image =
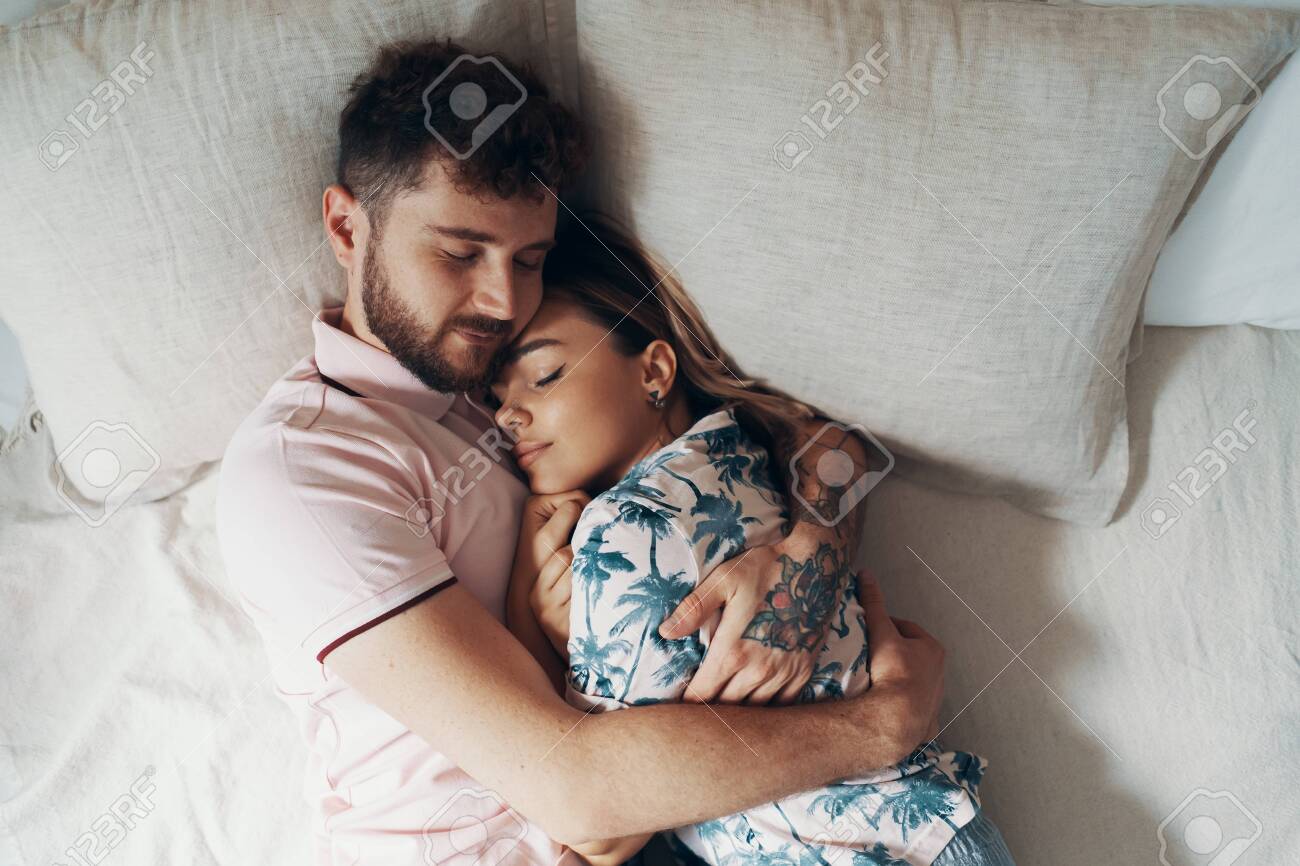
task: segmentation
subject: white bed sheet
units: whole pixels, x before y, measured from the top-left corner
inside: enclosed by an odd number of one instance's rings
[[[1157,862],[1157,825],[1196,788],[1230,791],[1257,816],[1264,830],[1241,863],[1285,863],[1300,846],[1291,776],[1300,754],[1300,673],[1297,669],[1297,430],[1300,334],[1235,326],[1204,329],[1150,329],[1129,383],[1135,470],[1121,519],[1106,529],[1085,529],[1025,514],[995,500],[940,493],[893,479],[873,493],[865,555],[877,568],[896,614],[920,620],[950,647],[945,740],[990,758],[985,802],[1023,866]],[[124,509],[97,530],[63,510],[51,484],[49,438],[35,434],[0,461],[0,662],[6,689],[0,697],[0,864],[71,862],[63,853],[151,766],[155,807],[114,849],[112,863],[307,863],[308,816],[299,791],[303,762],[291,716],[275,696],[264,655],[250,623],[230,600],[212,531],[215,468],[169,500]],[[1253,399],[1258,442],[1158,540],[1143,533],[1139,512]]]

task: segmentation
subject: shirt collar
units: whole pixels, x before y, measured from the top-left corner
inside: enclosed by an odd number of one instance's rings
[[[352,389],[364,397],[395,403],[435,420],[440,419],[455,402],[455,394],[432,390],[402,365],[389,353],[340,330],[343,307],[322,310],[314,319],[312,325],[315,343],[314,358],[318,370],[324,375]]]

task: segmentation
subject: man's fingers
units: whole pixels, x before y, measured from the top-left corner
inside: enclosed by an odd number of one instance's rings
[[[755,691],[764,681],[743,669],[735,674],[723,689],[718,699],[719,703],[734,704],[747,703]]]
[[[704,661],[689,682],[688,694],[693,700],[708,702],[717,700],[730,681],[737,669],[729,660],[723,658],[720,652],[714,652],[716,641],[706,651]]]
[[[683,697],[683,702],[707,703],[716,702],[722,690],[727,684],[730,678],[726,677],[720,681],[714,680],[711,684],[701,681],[701,687],[696,687],[694,679],[689,683]]]
[[[744,667],[742,636],[746,623],[740,622],[738,616],[727,617],[725,611],[706,649],[702,663],[692,678],[688,692],[693,692],[697,700],[710,701],[719,698],[735,674]]]
[[[870,569],[861,569],[857,575],[859,601],[863,608],[870,646],[873,650],[882,641],[897,637],[898,633],[886,610],[883,592]]]
[[[905,619],[891,617],[890,620],[902,637],[909,639],[921,639],[936,640],[933,636],[916,622]]]
[[[803,689],[803,683],[800,683],[798,679],[795,679],[785,685],[776,698],[776,703],[780,705],[789,705],[796,702]]]
[[[773,698],[777,697],[778,693],[788,686],[791,681],[789,677],[773,677],[753,690],[745,700],[745,703],[753,705],[765,705],[771,702]]]
[[[660,636],[666,639],[677,639],[698,631],[708,617],[721,606],[724,600],[722,593],[713,591],[714,584],[711,579],[706,579],[689,594],[660,626],[659,630]]]

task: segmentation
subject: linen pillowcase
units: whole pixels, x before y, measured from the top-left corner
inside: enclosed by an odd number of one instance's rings
[[[405,0],[376,6],[338,0],[250,0],[236,4],[144,1],[68,5],[0,33],[0,159],[7,188],[0,209],[8,240],[0,263],[0,314],[21,344],[31,383],[59,452],[77,456],[88,448],[98,454],[95,473],[138,487],[137,497],[167,495],[204,463],[219,459],[232,432],[276,378],[311,350],[310,318],[321,308],[340,302],[346,286],[325,242],[320,216],[321,190],[334,180],[338,119],[352,79],[370,64],[377,46],[399,39],[451,37],[475,55],[498,54],[530,64],[555,97],[576,109],[572,11],[562,0]],[[66,479],[82,494],[101,510],[107,494],[77,471]]]
[[[1124,489],[1129,465],[1124,378],[1142,297],[1157,254],[1203,165],[1183,151],[1204,142],[1209,125],[1181,108],[1190,89],[1209,74],[1229,106],[1250,97],[1244,77],[1259,80],[1294,49],[1300,28],[1293,13],[1180,8],[1107,8],[1026,3],[907,0],[736,4],[724,15],[690,4],[612,4],[579,0],[580,97],[595,138],[595,166],[586,179],[581,202],[621,218],[673,265],[739,364],[846,421],[864,425],[894,453],[903,474],[947,489],[1003,496],[1032,512],[1093,525],[1110,522]],[[1227,56],[1244,74],[1198,66],[1187,76],[1187,64]],[[1157,98],[1170,107],[1162,123]]]

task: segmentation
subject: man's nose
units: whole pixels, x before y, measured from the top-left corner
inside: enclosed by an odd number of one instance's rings
[[[486,268],[474,288],[473,303],[477,312],[501,320],[508,321],[514,319],[516,305],[514,271],[511,264]]]

